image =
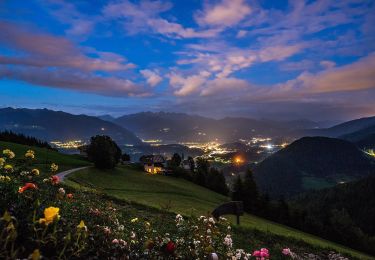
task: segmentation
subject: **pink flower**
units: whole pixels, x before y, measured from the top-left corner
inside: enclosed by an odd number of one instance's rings
[[[269,253],[268,249],[264,248],[261,248],[260,252],[260,256],[263,257],[268,258],[269,257]]]
[[[254,251],[252,255],[258,259],[263,260],[269,258],[269,250],[265,248],[262,248],[259,250]]]
[[[51,176],[51,183],[54,185],[58,184],[60,181],[60,180],[59,176],[55,175],[52,175],[54,176]]]
[[[291,250],[289,248],[285,248],[282,250],[282,254],[285,255],[290,255],[291,254]]]
[[[119,240],[117,239],[113,239],[112,242],[114,244],[119,244]]]

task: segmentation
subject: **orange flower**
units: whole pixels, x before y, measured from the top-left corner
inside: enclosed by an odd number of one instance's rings
[[[33,183],[27,183],[21,188],[19,188],[18,192],[21,193],[22,193],[27,190],[30,189],[37,189],[37,186]]]

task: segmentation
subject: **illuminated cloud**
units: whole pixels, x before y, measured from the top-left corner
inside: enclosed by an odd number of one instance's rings
[[[146,80],[148,85],[151,85],[149,86],[153,87],[159,84],[163,79],[157,72],[151,70],[145,69],[147,70],[141,70],[140,72]]]
[[[226,27],[235,25],[242,21],[245,17],[251,13],[251,7],[245,3],[247,2],[243,0],[222,0],[217,4],[207,5],[204,10],[197,13],[195,17],[198,23],[203,26],[213,26]]]
[[[171,9],[173,5],[168,2],[156,1],[141,1],[137,4],[126,0],[108,4],[103,11],[104,16],[108,19],[122,19],[121,22],[123,23],[126,30],[129,34],[147,33],[149,32],[159,34],[173,38],[208,38],[216,36],[221,31],[216,29],[198,30],[191,28],[187,28],[178,23],[169,21],[161,17],[161,14]]]
[[[82,92],[91,92],[107,96],[121,97],[132,96],[142,96],[148,94],[142,88],[130,80],[110,77],[103,77],[91,74],[84,74],[73,71],[57,70],[59,71],[51,71],[47,69],[32,68],[32,67],[25,68],[9,69],[0,66],[0,79],[10,79],[24,81],[34,85],[71,90]]]
[[[108,71],[106,72],[126,70],[135,67],[135,65],[127,62],[125,58],[115,53],[105,52],[100,52],[93,49],[86,50],[83,48],[78,48],[70,41],[65,38],[42,33],[32,33],[28,30],[15,24],[6,22],[0,22],[0,43],[10,49],[18,52],[17,55],[10,56],[0,55],[0,64],[8,64],[41,67],[60,67],[83,70],[84,71]],[[92,58],[92,55],[97,56]]]

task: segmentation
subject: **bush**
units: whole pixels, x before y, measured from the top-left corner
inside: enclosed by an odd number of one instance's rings
[[[121,150],[113,140],[108,136],[104,136],[98,135],[91,138],[91,142],[87,149],[87,153],[90,161],[94,163],[95,167],[101,169],[113,169],[119,161],[121,157]]]

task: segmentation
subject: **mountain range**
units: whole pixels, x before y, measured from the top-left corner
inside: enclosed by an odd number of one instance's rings
[[[74,115],[60,111],[54,111],[46,109],[24,109],[4,108],[0,110],[0,130],[9,130],[13,132],[20,133],[48,141],[58,140],[62,141],[73,140],[87,140],[92,136],[99,134],[105,134],[110,136],[120,144],[142,144],[141,140],[132,132],[116,124],[102,120],[96,117],[84,115]]]
[[[232,142],[241,139],[248,139],[257,136],[262,136],[283,137],[299,129],[319,127],[318,123],[307,120],[297,120],[285,122],[281,121],[274,121],[263,119],[254,119],[237,117],[228,117],[221,119],[215,119],[194,115],[190,115],[182,113],[172,113],[160,112],[156,113],[150,112],[143,112],[141,113],[125,115],[111,121],[134,132],[142,139],[160,139],[167,143],[186,142],[203,142],[212,141],[217,139],[221,142]]]
[[[287,146],[287,147],[271,155],[258,164],[254,170],[254,176],[262,191],[268,193],[271,197],[290,196],[313,189],[319,189],[362,178],[371,174],[375,174],[375,159],[362,151],[356,145],[345,140],[325,137],[304,137]]]
[[[228,117],[220,119],[216,119],[182,113],[152,112],[144,112],[126,115],[117,118],[107,115],[97,117],[84,115],[75,115],[64,112],[45,109],[26,109],[2,108],[0,112],[0,130],[10,130],[28,135],[34,136],[46,141],[57,140],[87,139],[96,134],[108,134],[120,144],[133,144],[137,145],[142,143],[141,139],[147,140],[158,139],[167,144],[186,142],[204,142],[217,140],[222,143],[231,143],[236,142],[240,139],[249,139],[256,137],[287,138],[291,140],[305,136],[321,136],[341,138],[355,143],[361,148],[374,148],[375,117],[362,118],[350,121],[327,128],[321,128],[321,124],[308,120],[281,121],[262,119],[255,119],[239,117]]]
[[[370,127],[375,126],[375,116],[371,117],[366,117],[349,121],[333,126],[328,128],[318,129],[307,129],[301,130],[299,131],[299,135],[304,136],[316,136],[337,137],[341,137]]]

